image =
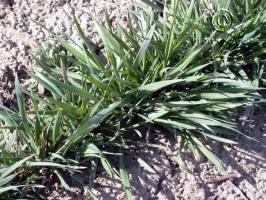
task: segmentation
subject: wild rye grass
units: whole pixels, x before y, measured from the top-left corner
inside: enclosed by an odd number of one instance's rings
[[[131,199],[130,185],[123,159],[123,149],[127,148],[129,135],[136,135],[140,142],[147,134],[153,134],[155,129],[164,134],[170,134],[181,139],[177,161],[181,169],[190,172],[182,157],[182,151],[187,148],[197,159],[199,152],[204,155],[220,170],[224,170],[222,163],[204,144],[209,139],[231,144],[235,144],[242,133],[238,131],[236,121],[236,108],[255,105],[263,101],[258,92],[264,80],[263,76],[265,63],[265,36],[266,14],[264,1],[239,0],[235,1],[213,1],[213,9],[207,10],[204,1],[189,2],[180,0],[164,3],[147,1],[136,8],[130,15],[127,29],[120,27],[114,32],[107,18],[105,25],[95,20],[96,26],[104,47],[103,56],[96,55],[75,17],[73,22],[81,38],[80,42],[72,43],[52,33],[63,48],[49,46],[33,57],[37,66],[29,73],[34,84],[26,90],[20,87],[18,78],[16,78],[16,91],[19,111],[13,111],[0,105],[1,134],[1,161],[0,192],[10,198],[15,193],[3,192],[28,186],[41,187],[34,176],[42,168],[47,168],[58,177],[64,188],[70,188],[64,179],[64,169],[72,173],[84,167],[92,166],[89,190],[93,185],[93,177],[95,177],[95,164],[98,160],[110,176],[114,175],[121,179],[129,199]],[[107,160],[110,155],[119,157],[119,166],[115,166]],[[27,109],[24,102],[25,95],[31,98],[32,104],[31,108]],[[31,174],[31,178],[26,178],[19,184],[17,176],[27,174]],[[147,171],[154,171],[140,158],[139,163],[146,167]],[[115,154],[106,151],[115,150]]]

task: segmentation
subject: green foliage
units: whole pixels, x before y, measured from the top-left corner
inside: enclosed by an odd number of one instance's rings
[[[236,108],[243,107],[264,101],[259,93],[264,79],[265,54],[266,14],[264,1],[234,1],[228,0],[213,2],[213,9],[206,9],[205,1],[171,1],[167,3],[154,2],[145,0],[146,4],[141,4],[130,14],[127,28],[119,27],[116,32],[94,19],[100,37],[104,47],[101,56],[95,53],[75,17],[74,22],[81,39],[76,45],[53,34],[62,47],[61,49],[49,45],[34,57],[37,66],[29,73],[35,85],[24,91],[16,77],[16,89],[18,108],[17,113],[0,105],[0,118],[3,135],[1,145],[1,166],[7,170],[1,171],[0,182],[7,187],[3,191],[12,190],[22,186],[12,186],[17,173],[23,173],[21,169],[27,167],[31,169],[43,167],[52,169],[64,187],[69,188],[61,170],[75,171],[82,168],[78,166],[80,161],[92,167],[90,185],[91,189],[96,171],[97,159],[109,175],[119,177],[124,186],[128,198],[132,199],[129,180],[122,153],[107,153],[110,149],[114,152],[126,148],[132,134],[137,132],[135,139],[142,141],[147,129],[159,129],[162,134],[170,134],[182,139],[177,160],[182,170],[190,171],[182,157],[182,152],[186,147],[196,158],[200,151],[220,170],[224,170],[223,164],[203,143],[209,139],[234,145],[240,134],[235,120],[237,117]],[[119,166],[113,166],[109,161],[109,154],[119,156]],[[155,173],[154,169],[139,157],[138,161],[149,173]],[[26,109],[24,95],[29,97],[33,104]]]

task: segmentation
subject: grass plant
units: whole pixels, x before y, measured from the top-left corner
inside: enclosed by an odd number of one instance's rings
[[[182,170],[191,172],[182,156],[182,152],[187,149],[197,160],[200,153],[207,157],[222,172],[225,168],[217,156],[205,145],[209,139],[229,144],[236,144],[239,137],[247,137],[237,129],[238,108],[249,108],[264,101],[260,94],[265,81],[264,74],[266,51],[266,3],[262,0],[230,0],[214,1],[207,5],[206,1],[150,1],[146,0],[136,6],[134,11],[129,14],[127,27],[118,26],[117,30],[112,29],[108,15],[104,24],[93,18],[103,45],[100,55],[96,54],[75,16],[73,22],[80,37],[79,41],[73,42],[50,32],[60,45],[60,48],[48,44],[36,55],[32,55],[36,65],[29,73],[32,83],[27,89],[21,87],[17,76],[15,81],[18,110],[12,110],[0,105],[0,130],[1,134],[0,153],[0,194],[7,198],[14,196],[22,196],[21,189],[31,186],[34,192],[41,187],[40,178],[36,178],[40,169],[47,169],[57,177],[63,187],[70,189],[63,173],[76,173],[86,167],[95,167],[98,161],[110,176],[116,176],[123,184],[128,198],[132,199],[129,180],[122,153],[134,142],[147,142],[142,139],[158,131],[162,134],[173,135],[179,143],[177,162]],[[96,169],[91,170],[91,179],[88,188],[92,189]],[[140,158],[139,163],[151,172],[153,168]],[[119,162],[117,166],[110,162],[112,157],[118,157]],[[25,96],[31,100],[31,106],[25,106]]]

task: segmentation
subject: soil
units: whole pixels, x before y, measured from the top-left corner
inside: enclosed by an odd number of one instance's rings
[[[225,164],[227,171],[223,173],[218,172],[213,165],[202,156],[198,162],[189,154],[185,152],[185,159],[193,174],[182,172],[178,166],[176,160],[178,149],[173,139],[162,135],[156,136],[156,142],[165,146],[164,150],[153,148],[136,149],[135,153],[148,163],[157,173],[152,174],[144,170],[131,155],[126,155],[126,166],[128,170],[135,199],[158,199],[162,200],[169,199],[212,199],[261,200],[266,199],[266,117],[262,111],[258,111],[244,129],[245,133],[257,140],[249,140],[244,137],[240,138],[239,145],[225,145],[213,142],[208,144],[213,151]],[[33,67],[28,54],[41,47],[43,41],[52,41],[49,33],[32,21],[33,19],[63,36],[66,34],[75,39],[77,37],[67,15],[75,14],[86,31],[86,35],[96,44],[99,40],[88,13],[92,14],[100,19],[104,19],[105,9],[110,14],[114,24],[119,23],[125,23],[127,11],[131,6],[131,0],[22,0],[0,0],[0,99],[0,103],[14,108],[14,74],[18,74],[22,82],[28,79],[24,70]],[[104,173],[100,173],[95,182],[95,187],[93,191],[99,199],[127,199],[122,186],[116,178],[111,178]],[[55,183],[46,193],[47,199],[88,199],[88,193],[85,186],[77,186],[72,188],[72,192],[66,192]],[[87,173],[80,176],[87,177]]]
[[[197,162],[188,152],[184,152],[184,158],[188,166],[192,170],[192,174],[184,172],[180,170],[176,161],[178,153],[177,143],[173,139],[160,134],[156,137],[154,142],[164,147],[163,149],[153,148],[146,148],[132,147],[133,152],[125,154],[125,161],[129,174],[133,194],[136,200],[149,200],[154,199],[163,200],[167,199],[171,200],[180,199],[203,200],[207,199],[214,200],[220,200],[224,199],[235,200],[262,200],[266,199],[266,136],[266,118],[264,112],[257,111],[252,120],[248,120],[244,133],[256,140],[251,141],[245,137],[239,138],[239,145],[224,145],[220,143],[213,142],[209,142],[208,146],[222,161],[226,167],[226,171],[222,173],[216,170],[212,163],[202,156]],[[104,173],[100,173],[95,182],[95,187],[92,191],[99,199],[106,200],[122,200],[126,199],[126,195],[121,184],[118,179],[112,178]],[[49,190],[47,194],[49,199],[88,199],[89,194],[86,188],[81,186],[73,187],[71,192],[64,191],[57,186],[56,189]],[[137,156],[141,158],[157,172],[152,174],[139,165],[135,158]],[[83,173],[80,178],[88,179],[88,173]]]
[[[120,24],[124,24],[127,16],[128,10],[131,6],[131,0],[122,0],[120,1],[112,0],[30,0],[0,0],[0,85],[0,103],[12,107],[13,105],[12,100],[14,100],[14,82],[15,72],[20,76],[21,82],[25,81],[26,76],[25,69],[30,69],[32,65],[29,53],[33,53],[37,51],[46,40],[51,43],[55,43],[50,33],[40,26],[40,24],[65,38],[70,38],[75,41],[79,39],[76,31],[71,20],[73,15],[76,16],[85,32],[86,36],[95,44],[99,43],[99,38],[93,25],[92,16],[102,21],[105,20],[105,13],[107,12],[113,25]]]
[[[148,151],[144,154],[140,153],[143,157],[158,173],[153,175],[147,173],[132,161],[127,162],[132,180],[133,190],[136,199],[257,199],[265,199],[266,195],[266,164],[265,160],[266,156],[265,117],[263,113],[258,113],[254,118],[250,126],[255,127],[246,132],[250,136],[256,138],[258,142],[247,141],[245,138],[241,138],[238,145],[230,146],[219,143],[213,143],[209,145],[216,155],[220,157],[227,168],[226,173],[219,173],[211,163],[202,158],[200,162],[196,162],[194,158],[187,154],[186,159],[189,166],[193,171],[194,175],[180,171],[176,164],[175,160],[177,153],[175,145],[165,138],[159,139],[159,143],[166,144],[168,148],[164,153],[158,150]],[[98,180],[104,188],[100,190],[101,195],[101,199],[115,199],[122,194],[121,189],[116,189],[118,184],[114,185],[113,181],[103,180],[100,177]],[[223,179],[221,178],[229,174],[235,174],[234,178]],[[210,178],[212,177],[220,177],[220,181]],[[108,186],[114,187],[108,190]]]

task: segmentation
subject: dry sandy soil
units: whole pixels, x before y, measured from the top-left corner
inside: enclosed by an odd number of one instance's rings
[[[241,199],[261,200],[266,199],[266,129],[265,131],[266,118],[262,112],[257,112],[253,119],[248,124],[244,130],[250,136],[256,138],[257,141],[251,141],[244,138],[240,138],[240,145],[228,146],[217,143],[210,143],[209,145],[213,150],[222,160],[227,168],[226,173],[218,173],[212,164],[202,157],[200,162],[196,162],[189,154],[184,154],[188,164],[193,170],[193,175],[180,171],[176,162],[177,148],[173,140],[159,135],[155,140],[160,143],[166,146],[165,150],[151,149],[135,150],[135,154],[139,155],[156,170],[156,174],[151,174],[139,166],[132,156],[127,156],[127,160],[126,165],[129,171],[133,193],[136,199],[194,199]],[[75,39],[77,37],[66,13],[70,15],[75,13],[82,26],[86,31],[87,35],[93,42],[97,43],[98,39],[91,20],[88,15],[88,13],[103,19],[105,9],[107,9],[114,23],[125,23],[127,10],[131,5],[131,0],[34,0],[0,0],[0,102],[13,108],[14,96],[13,92],[14,82],[14,72],[17,72],[22,81],[27,79],[24,70],[32,66],[28,54],[39,48],[41,43],[46,40],[51,40],[49,34],[31,20],[33,19],[41,23],[55,32],[61,34],[66,34]],[[96,180],[94,193],[101,199],[107,200],[118,199],[127,199],[121,185],[116,179],[112,179],[102,172]],[[82,187],[74,187],[72,193],[63,191],[59,189],[55,189],[47,193],[47,199],[86,199],[86,190]]]

